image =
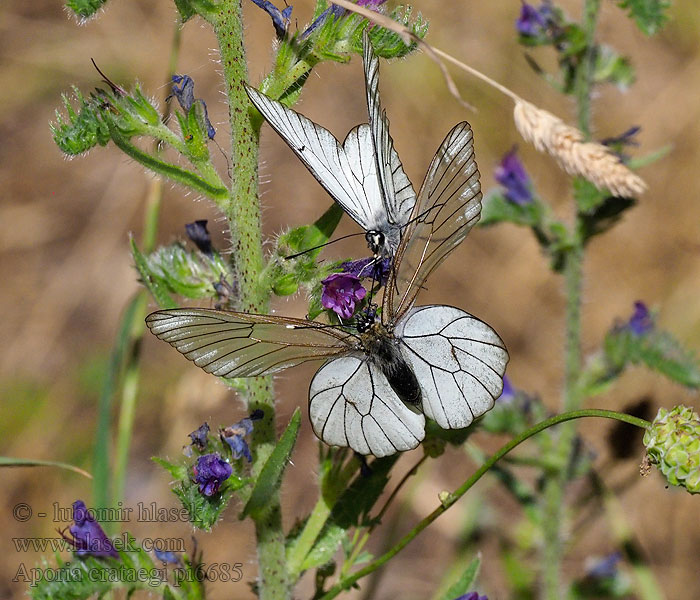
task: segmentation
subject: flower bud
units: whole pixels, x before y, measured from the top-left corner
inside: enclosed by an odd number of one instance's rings
[[[669,411],[663,408],[659,409],[657,416],[645,434],[643,439],[651,463],[658,467],[671,485],[685,487],[689,493],[700,493],[700,416],[688,406],[678,406]]]

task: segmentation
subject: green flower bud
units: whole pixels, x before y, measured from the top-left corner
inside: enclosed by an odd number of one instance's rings
[[[659,468],[671,485],[684,487],[691,493],[700,493],[700,416],[688,406],[677,406],[670,411],[660,408],[655,420],[646,432],[643,439],[650,461]]]

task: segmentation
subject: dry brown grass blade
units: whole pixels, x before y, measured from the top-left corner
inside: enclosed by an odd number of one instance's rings
[[[526,101],[509,89],[477,70],[429,44],[414,34],[410,29],[382,14],[354,4],[347,0],[334,0],[335,4],[361,15],[380,26],[398,33],[405,43],[415,42],[440,68],[450,93],[464,106],[472,108],[461,96],[442,59],[451,63],[485,82],[513,100],[515,104],[514,121],[517,129],[524,139],[535,146],[538,150],[549,153],[567,173],[583,177],[599,188],[606,188],[615,195],[629,197],[637,196],[646,190],[646,183],[619,160],[607,147],[597,143],[584,141],[584,135],[577,129],[566,124],[556,116]]]

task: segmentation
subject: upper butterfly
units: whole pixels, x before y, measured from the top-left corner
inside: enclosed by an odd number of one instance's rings
[[[246,85],[246,90],[251,101],[275,131],[279,134],[336,202],[364,229],[367,242],[375,257],[393,258],[416,201],[416,196],[411,183],[405,173],[389,133],[389,122],[380,104],[378,62],[366,32],[363,37],[364,51],[364,68],[369,119],[369,124],[361,124],[351,130],[342,144],[326,129],[293,110]]]
[[[336,327],[307,320],[194,308],[157,311],[145,319],[154,335],[167,342],[207,372],[224,377],[264,376],[309,360],[329,359],[316,373],[310,387],[309,414],[315,433],[329,445],[348,446],[360,453],[383,456],[415,448],[425,436],[425,415],[444,428],[463,428],[492,407],[501,392],[508,355],[502,340],[490,326],[460,309],[438,305],[413,307],[415,297],[434,268],[464,239],[481,214],[479,174],[474,157],[473,136],[469,123],[463,122],[452,128],[435,155],[395,251],[390,276],[384,292],[381,321],[372,310],[358,314],[354,327]],[[336,157],[348,155],[333,151],[326,157],[331,163],[324,172],[330,173]]]

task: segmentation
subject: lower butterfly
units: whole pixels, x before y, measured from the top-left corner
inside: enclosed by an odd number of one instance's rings
[[[333,326],[317,322],[277,316],[230,312],[212,309],[186,308],[153,312],[146,320],[149,329],[211,375],[231,378],[269,375],[310,360],[326,359],[311,381],[309,396],[309,416],[316,435],[329,445],[349,447],[360,453],[379,457],[415,448],[425,437],[425,417],[433,419],[440,427],[450,429],[463,428],[491,408],[502,389],[508,354],[500,337],[490,326],[461,309],[442,305],[414,306],[414,300],[432,271],[464,240],[482,212],[479,174],[474,158],[472,129],[467,122],[456,124],[438,149],[402,233],[382,299],[381,318],[371,305],[356,315],[352,327]]]
[[[490,326],[460,309],[448,306],[431,305],[412,308],[394,324],[385,327],[372,313],[361,313],[354,332],[311,321],[283,317],[230,312],[210,309],[176,309],[152,313],[146,320],[150,330],[208,373],[223,377],[244,377],[268,375],[310,360],[328,359],[312,379],[309,395],[309,415],[315,434],[329,445],[350,447],[357,452],[379,457],[415,448],[425,436],[425,415],[444,428],[463,428],[492,407],[502,388],[502,378],[508,358],[504,343]]]

